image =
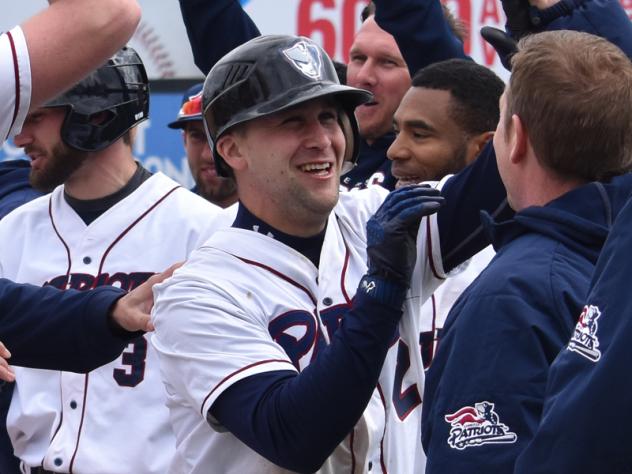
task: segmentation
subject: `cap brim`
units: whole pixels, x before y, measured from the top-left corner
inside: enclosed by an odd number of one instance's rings
[[[194,121],[202,121],[202,114],[194,116],[181,118],[169,123],[167,126],[172,129],[183,129],[186,124],[186,123]]]

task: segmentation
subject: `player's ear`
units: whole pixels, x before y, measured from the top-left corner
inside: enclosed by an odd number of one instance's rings
[[[466,160],[466,164],[469,164],[475,160],[478,156],[482,150],[485,145],[493,138],[494,132],[492,131],[486,131],[471,137],[468,141],[467,148]]]
[[[510,155],[510,160],[515,163],[522,161],[526,154],[528,147],[528,140],[529,140],[527,132],[519,116],[514,114],[511,120],[511,127],[509,131],[511,148]]]
[[[217,151],[228,165],[234,170],[241,170],[247,168],[247,163],[245,155],[243,152],[243,147],[242,143],[239,139],[239,135],[231,131],[229,131],[220,137],[216,144]]]

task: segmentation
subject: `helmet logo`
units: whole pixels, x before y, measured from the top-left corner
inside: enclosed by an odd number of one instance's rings
[[[291,47],[283,51],[284,55],[289,59],[291,64],[304,75],[312,79],[320,79],[321,75],[322,63],[320,51],[318,47],[305,41],[300,41]]]

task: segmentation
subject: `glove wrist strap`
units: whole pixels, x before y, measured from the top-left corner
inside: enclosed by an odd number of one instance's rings
[[[383,276],[375,274],[366,274],[361,280],[357,292],[361,292],[371,298],[383,304],[397,308],[401,308],[407,292],[407,287],[399,283],[386,278]]]

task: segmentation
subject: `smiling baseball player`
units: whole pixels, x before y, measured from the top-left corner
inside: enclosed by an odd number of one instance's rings
[[[133,159],[131,145],[134,126],[147,118],[149,94],[147,77],[141,60],[133,49],[123,48],[105,64],[70,90],[28,115],[21,132],[14,139],[32,159],[31,183],[37,188],[52,193],[29,203],[6,217],[0,224],[0,239],[4,242],[15,241],[17,246],[0,254],[0,271],[3,276],[22,282],[83,290],[108,285],[130,290],[173,262],[183,260],[211,234],[219,209],[160,173],[152,175]],[[16,386],[8,418],[8,428],[16,455],[21,459],[26,472],[52,472],[100,474],[164,473],[175,450],[175,439],[168,418],[164,389],[159,376],[156,356],[145,336],[139,335],[116,360],[85,375],[30,369],[16,369]]]
[[[422,218],[435,212],[442,200],[435,189],[413,186],[391,193],[379,187],[339,195],[339,173],[356,159],[358,133],[353,108],[371,98],[366,91],[339,85],[330,57],[311,40],[290,36],[262,36],[230,52],[211,71],[204,85],[204,120],[213,144],[218,171],[236,177],[240,196],[239,210],[232,228],[218,231],[166,284],[156,288],[153,343],[160,356],[178,448],[170,470],[177,473],[310,472],[403,472],[388,440],[418,431],[420,406],[413,393],[422,389],[423,373],[419,344],[419,303],[430,294],[449,270],[484,245],[478,234],[464,253],[460,243],[478,227],[478,208],[495,209],[504,198],[492,154],[481,158],[472,169],[441,183],[448,203],[436,217]],[[472,196],[467,205],[448,204],[462,192]],[[489,193],[471,192],[487,181]],[[417,458],[423,470],[423,452]]]

